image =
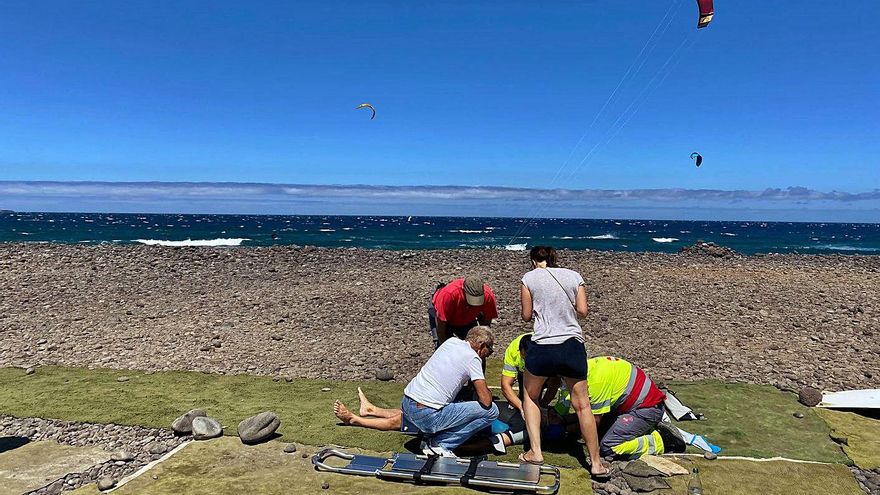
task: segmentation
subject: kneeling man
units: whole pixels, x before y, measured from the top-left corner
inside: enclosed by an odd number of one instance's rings
[[[488,328],[479,326],[470,330],[465,340],[451,338],[444,341],[416,376],[405,388],[401,408],[405,420],[416,426],[424,435],[426,454],[453,455],[451,451],[461,445],[476,433],[489,427],[499,414],[485,380],[481,362],[493,353],[494,336]],[[478,401],[453,402],[457,394],[468,381],[472,382]]]

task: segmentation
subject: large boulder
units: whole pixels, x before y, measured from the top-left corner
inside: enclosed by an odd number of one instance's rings
[[[688,246],[681,248],[679,252],[684,254],[695,255],[708,256],[720,258],[731,258],[739,256],[741,255],[734,250],[717,244],[713,242],[707,242],[699,240],[692,246]]]
[[[800,403],[808,407],[814,407],[819,404],[822,400],[822,393],[817,389],[810,387],[805,387],[800,390],[798,395],[798,399]]]
[[[222,427],[218,421],[209,417],[195,417],[192,422],[192,432],[194,440],[204,440],[216,438],[222,435],[223,431]]]
[[[186,435],[192,433],[192,420],[198,417],[206,417],[207,415],[206,411],[202,409],[193,409],[173,421],[171,427],[174,432],[179,435]]]
[[[280,425],[280,420],[274,412],[264,412],[243,420],[238,426],[238,434],[244,444],[255,444],[269,439],[274,433]]]

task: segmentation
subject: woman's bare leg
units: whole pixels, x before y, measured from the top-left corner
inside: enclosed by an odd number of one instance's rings
[[[609,471],[602,463],[601,457],[599,454],[599,448],[597,428],[595,419],[592,413],[589,396],[587,380],[581,379],[564,378],[565,383],[571,392],[571,405],[577,415],[581,433],[585,441],[591,462],[591,473],[595,475],[601,475],[605,474]]]
[[[334,414],[346,425],[358,426],[381,431],[396,431],[400,430],[402,422],[402,412],[397,409],[398,415],[390,417],[363,417],[352,414],[341,401],[336,400],[334,404]]]
[[[525,392],[523,395],[523,413],[527,431],[529,436],[530,450],[524,454],[524,458],[530,461],[539,462],[543,462],[543,456],[541,448],[541,413],[538,403],[543,385],[547,378],[533,375],[526,370],[524,372],[524,384]]]

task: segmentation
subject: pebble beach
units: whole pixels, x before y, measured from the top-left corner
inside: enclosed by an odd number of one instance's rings
[[[471,274],[482,275],[498,295],[499,317],[493,325],[500,348],[528,327],[519,320],[519,283],[528,266],[526,253],[492,249],[397,251],[286,246],[259,248],[176,248],[149,246],[90,246],[8,243],[0,245],[0,366],[31,367],[49,365],[144,370],[189,370],[231,374],[246,373],[286,378],[375,379],[379,374],[405,383],[432,353],[425,306],[437,282]],[[831,390],[880,387],[880,256],[720,255],[695,251],[681,254],[561,251],[561,265],[581,272],[588,285],[590,314],[583,324],[589,355],[616,355],[635,362],[658,381],[718,379],[724,381],[768,384],[793,391],[805,385]]]

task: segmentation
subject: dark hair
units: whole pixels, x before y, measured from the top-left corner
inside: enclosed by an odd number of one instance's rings
[[[519,349],[520,353],[525,353],[528,349],[531,344],[531,339],[532,335],[530,334],[525,334],[520,340],[519,345]]]
[[[538,262],[546,262],[548,267],[558,267],[558,258],[555,249],[549,246],[536,246],[531,249],[529,255],[531,261]]]

